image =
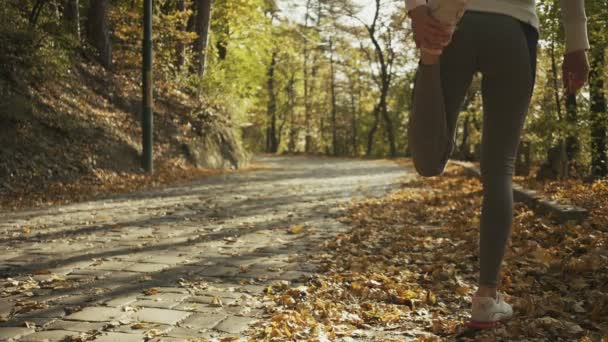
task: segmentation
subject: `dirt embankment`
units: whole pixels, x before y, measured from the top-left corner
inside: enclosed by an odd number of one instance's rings
[[[2,79],[0,113],[0,209],[9,209],[26,206],[34,206],[85,199],[101,194],[163,184],[177,179],[197,177],[221,169],[239,169],[247,164],[248,156],[242,147],[227,113],[220,108],[198,104],[185,94],[175,90],[159,89],[155,95],[154,139],[156,175],[150,176],[144,175],[140,167],[141,154],[140,91],[138,78],[109,72],[100,67],[86,63],[80,63],[69,68],[69,73],[51,81],[33,83],[8,77]]]

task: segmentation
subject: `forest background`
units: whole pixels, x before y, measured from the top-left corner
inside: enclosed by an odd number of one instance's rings
[[[403,1],[308,0],[304,1],[242,0],[155,0],[154,5],[154,74],[156,107],[155,154],[160,172],[193,167],[243,167],[251,153],[301,153],[356,157],[408,157],[407,125],[411,107],[411,94],[417,56]],[[1,134],[0,192],[16,194],[54,186],[55,190],[86,179],[98,185],[109,179],[124,179],[123,188],[140,182],[141,53],[143,0],[1,0],[0,45],[0,130]],[[589,84],[577,96],[564,96],[560,68],[564,51],[564,37],[558,0],[540,0],[537,5],[542,25],[536,88],[518,158],[517,174],[542,179],[598,180],[608,174],[606,79],[606,48],[608,44],[608,4],[606,0],[587,0],[591,71]],[[476,78],[465,99],[458,125],[455,158],[476,161],[479,155],[482,114],[480,79]]]

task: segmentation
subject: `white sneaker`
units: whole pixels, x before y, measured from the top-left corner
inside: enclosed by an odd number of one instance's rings
[[[465,12],[468,4],[470,0],[429,0],[428,5],[432,16],[440,22],[451,27],[452,33]],[[422,50],[428,53],[439,55],[442,51],[423,47]]]
[[[474,296],[472,300],[472,313],[469,325],[471,327],[480,329],[492,327],[501,322],[510,319],[513,315],[513,310],[511,306],[505,302],[503,296],[498,293],[496,298]]]

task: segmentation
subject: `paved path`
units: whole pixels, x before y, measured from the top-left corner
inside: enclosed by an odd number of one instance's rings
[[[310,265],[300,262],[307,253],[312,253],[328,238],[347,229],[335,219],[354,197],[378,196],[396,188],[399,179],[409,173],[390,161],[369,161],[295,157],[260,157],[257,161],[269,166],[268,170],[211,177],[195,183],[78,204],[35,211],[0,214],[0,340],[37,341],[58,341],[77,335],[96,341],[190,341],[194,338],[213,339],[228,336],[242,336],[250,323],[261,317],[263,306],[256,296],[273,281],[286,280],[296,284],[303,281],[314,272]]]

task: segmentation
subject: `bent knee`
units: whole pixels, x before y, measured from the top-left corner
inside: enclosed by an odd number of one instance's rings
[[[424,177],[433,177],[441,175],[444,172],[447,161],[432,161],[421,158],[413,158],[415,168],[418,174]]]

